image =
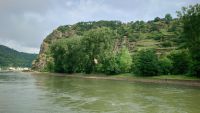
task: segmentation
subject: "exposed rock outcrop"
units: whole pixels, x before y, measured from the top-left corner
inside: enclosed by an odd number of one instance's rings
[[[60,26],[49,35],[45,38],[40,48],[40,52],[37,58],[33,63],[32,65],[32,69],[39,71],[41,71],[47,66],[47,62],[52,60],[50,53],[50,46],[56,41],[60,39],[65,38],[73,37],[73,35],[82,36],[84,35],[84,33],[92,29],[94,29],[102,27],[107,27],[112,30],[117,32],[119,36],[117,37],[116,38],[115,42],[114,51],[118,52],[124,45],[128,48],[131,53],[134,54],[142,49],[154,48],[157,52],[158,55],[161,56],[171,51],[176,49],[179,35],[182,30],[182,28],[180,24],[179,26],[179,21],[175,19],[173,20],[168,24],[166,23],[165,19],[162,19],[158,21],[151,21],[145,22],[141,21],[137,21],[134,23],[131,22],[126,24],[119,21],[113,21],[81,22],[77,23],[73,25],[68,25]]]
[[[70,36],[74,34],[74,32],[72,31],[68,31],[62,32],[57,29],[55,30],[51,33],[51,34],[46,37],[41,45],[39,54],[36,60],[33,61],[32,65],[32,69],[35,70],[42,71],[45,67],[49,58],[49,56],[47,56],[47,54],[49,50],[50,45],[54,42],[60,39],[69,37]]]

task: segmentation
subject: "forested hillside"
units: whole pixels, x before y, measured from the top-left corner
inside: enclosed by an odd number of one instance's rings
[[[35,58],[36,59],[37,54],[36,56],[36,54],[31,54],[20,52],[17,51],[2,45],[0,45],[0,67],[11,67],[9,66],[16,67],[31,67],[32,62]]]
[[[94,73],[92,72],[101,73],[114,74],[132,72],[136,73],[138,75],[143,75],[147,76],[163,74],[187,74],[191,68],[191,63],[190,52],[186,43],[185,38],[183,38],[187,35],[183,35],[186,29],[184,21],[180,14],[179,18],[172,18],[171,14],[166,14],[164,18],[157,17],[153,20],[148,21],[146,22],[142,21],[138,21],[125,23],[118,21],[104,21],[80,22],[74,25],[70,25],[60,26],[49,35],[47,37],[42,44],[40,53],[38,57],[34,62],[33,69],[44,71],[63,72],[72,73],[77,72]],[[179,13],[185,15],[187,16],[186,12],[182,13]],[[193,7],[199,7],[198,5]]]
[[[95,44],[94,45],[94,51],[99,49],[95,46],[102,46],[102,49],[105,43],[109,43],[109,39],[111,40],[110,47],[108,47],[114,51],[119,52],[123,46],[127,48],[130,53],[133,54],[142,49],[149,48],[154,48],[159,56],[166,54],[170,51],[178,49],[181,41],[180,36],[182,29],[182,25],[178,19],[173,19],[170,14],[166,14],[165,18],[161,18],[157,17],[153,20],[147,22],[141,21],[123,23],[119,21],[104,21],[80,22],[76,24],[72,25],[67,25],[59,27],[50,34],[44,41],[41,47],[40,55],[36,61],[33,68],[44,69],[48,60],[52,58],[51,53],[53,53],[50,48],[51,47],[52,49],[54,44],[58,49],[62,45],[66,45],[71,42],[73,42],[72,46],[73,45],[86,46],[88,43],[91,47],[91,44]],[[89,37],[88,34],[95,35],[90,38],[91,40],[83,37]],[[97,34],[99,35],[99,39],[95,39]],[[99,52],[104,51],[104,50],[99,50]],[[80,40],[86,40],[82,41],[80,44]],[[64,43],[62,44],[56,44],[58,43]],[[92,41],[93,37],[94,41]],[[85,42],[84,44],[81,43]]]

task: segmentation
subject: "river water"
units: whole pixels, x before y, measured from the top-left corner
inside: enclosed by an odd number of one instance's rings
[[[0,113],[91,113],[95,112],[100,113],[100,112],[109,113],[200,113],[200,89],[196,87],[191,87],[168,85],[140,83],[136,83],[124,81],[100,80],[78,78],[55,76],[45,74],[43,75],[35,75],[27,73],[0,73]]]

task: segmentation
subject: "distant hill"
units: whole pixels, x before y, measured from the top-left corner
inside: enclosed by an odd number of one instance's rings
[[[31,67],[32,63],[32,62],[35,58],[36,60],[37,54],[31,54],[20,52],[17,51],[8,47],[1,45],[0,46],[0,67],[6,67],[10,66],[15,67]]]

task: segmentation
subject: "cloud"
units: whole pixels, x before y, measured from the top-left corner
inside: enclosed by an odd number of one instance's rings
[[[69,24],[73,24],[80,21],[106,20],[120,20],[125,22],[129,21],[142,20],[149,20],[154,18],[158,16],[163,17],[167,13],[171,13],[174,17],[176,16],[175,12],[181,8],[182,6],[186,6],[190,4],[200,3],[200,0],[161,0],[122,0],[124,1],[116,0],[1,0],[0,3],[0,38],[0,43],[24,52],[34,52],[38,53],[40,45],[45,37],[47,35],[54,29],[60,25]]]

